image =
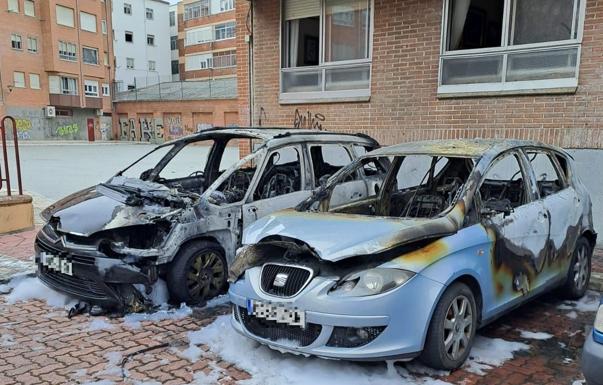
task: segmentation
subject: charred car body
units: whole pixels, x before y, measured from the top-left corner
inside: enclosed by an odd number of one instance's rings
[[[230,270],[230,298],[233,305],[232,325],[242,334],[282,351],[328,358],[356,360],[412,359],[418,356],[431,367],[450,369],[460,366],[468,355],[477,329],[542,292],[560,287],[565,296],[576,298],[584,294],[590,274],[590,260],[595,240],[589,195],[573,170],[571,157],[560,149],[533,142],[513,141],[462,140],[410,143],[379,149],[361,158],[331,178],[328,184],[294,210],[286,210],[261,219],[245,230],[242,250]]]
[[[292,207],[309,197],[321,178],[327,178],[361,154],[376,148],[378,143],[368,137],[312,131],[276,129],[232,129],[207,130],[160,146],[106,182],[71,195],[47,208],[42,215],[48,222],[37,235],[35,246],[39,278],[49,286],[105,308],[136,308],[145,304],[144,295],[150,294],[159,278],[165,278],[173,302],[198,303],[215,295],[225,289],[227,270],[240,243],[242,229],[257,219],[276,210]],[[252,153],[240,160],[235,149],[239,141],[249,142]]]

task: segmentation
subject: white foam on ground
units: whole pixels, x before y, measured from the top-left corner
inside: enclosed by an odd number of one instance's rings
[[[557,306],[557,309],[564,310],[569,310],[581,312],[595,312],[598,310],[600,301],[600,294],[592,291],[588,291],[584,297],[577,301],[565,301],[561,304]]]
[[[59,307],[68,308],[74,306],[78,301],[61,293],[55,291],[46,286],[37,278],[26,278],[24,279],[19,279],[12,291],[7,297],[7,302],[10,304],[36,299],[45,301],[50,307]]]
[[[574,311],[572,311],[568,313],[567,312],[566,316],[571,319],[577,319],[578,316],[576,312]]]
[[[160,306],[169,302],[169,294],[166,282],[162,279],[159,279],[153,284],[151,293],[148,296],[145,291],[145,286],[141,284],[135,284],[134,286],[145,298],[150,300],[154,306]]]
[[[101,375],[114,376],[122,376],[122,369],[120,366],[122,359],[122,353],[114,351],[112,352],[108,352],[103,356],[109,361],[106,365],[104,370],[100,373]]]
[[[535,332],[518,329],[520,333],[521,338],[531,339],[538,340],[545,340],[549,339],[553,337],[551,334],[542,332]]]
[[[508,360],[512,359],[516,351],[526,350],[530,349],[529,345],[523,343],[507,341],[499,338],[489,338],[481,336],[476,336],[472,350],[467,361],[463,367],[468,371],[480,375],[484,375],[485,371],[501,365]]]
[[[205,307],[206,308],[210,308],[227,304],[231,303],[230,302],[228,294],[224,294],[222,295],[214,298],[208,301]]]
[[[115,383],[114,381],[106,380],[102,380],[98,381],[88,382],[81,384],[84,385],[115,385]]]
[[[101,318],[100,318],[91,321],[87,329],[87,331],[110,330],[115,328],[115,326],[114,325]]]
[[[14,336],[10,334],[0,334],[0,347],[8,347],[16,345],[16,343],[14,340]]]
[[[385,385],[408,385],[412,384],[429,385],[445,385],[445,382],[428,377],[413,374],[404,368],[397,368],[389,371],[384,364],[360,365],[343,361],[333,361],[314,358],[303,358],[288,354],[282,354],[271,350],[251,340],[239,335],[230,325],[230,315],[219,316],[212,324],[188,335],[191,344],[205,344],[223,359],[250,373],[251,379],[238,382],[247,385],[326,385],[341,384],[370,385],[374,384]]]
[[[136,329],[141,327],[141,322],[148,321],[154,322],[171,319],[176,320],[184,318],[192,314],[192,309],[185,305],[186,304],[181,304],[180,308],[176,309],[169,309],[165,308],[160,310],[153,313],[135,313],[127,314],[124,318],[124,325],[132,329]]]

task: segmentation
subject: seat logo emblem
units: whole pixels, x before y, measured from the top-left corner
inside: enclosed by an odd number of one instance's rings
[[[275,287],[279,287],[281,288],[285,286],[288,279],[288,274],[282,273],[278,273],[275,278],[273,282],[273,286]]]

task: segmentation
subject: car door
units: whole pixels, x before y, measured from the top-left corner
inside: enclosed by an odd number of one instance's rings
[[[261,172],[253,191],[249,196],[247,203],[243,205],[242,213],[244,227],[252,223],[258,219],[279,210],[293,207],[310,196],[311,190],[307,187],[304,163],[303,151],[300,145],[289,145],[270,151],[265,158]]]
[[[543,203],[534,196],[531,180],[531,172],[528,164],[522,153],[515,151],[510,151],[503,154],[496,159],[485,174],[478,191],[478,199],[482,224],[493,233],[495,237],[489,272],[492,279],[489,302],[492,307],[487,311],[491,314],[497,313],[510,307],[530,296],[542,283],[539,278],[539,274],[546,259],[549,230],[548,214]]]
[[[581,203],[577,193],[573,187],[568,181],[565,171],[552,153],[544,149],[530,148],[525,150],[526,156],[531,165],[539,197],[548,213],[550,224],[549,260],[543,271],[543,279],[549,282],[566,278],[565,272],[569,266],[570,258],[574,247],[582,211],[578,209]]]

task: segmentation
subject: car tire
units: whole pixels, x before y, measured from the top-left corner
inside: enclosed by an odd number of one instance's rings
[[[590,280],[591,272],[591,265],[593,249],[589,241],[585,237],[580,237],[577,242],[573,253],[570,267],[568,273],[567,279],[561,291],[563,296],[568,299],[578,299],[584,296],[588,288],[588,284]]]
[[[459,282],[453,284],[446,290],[437,304],[431,319],[423,352],[421,353],[420,360],[425,364],[435,369],[442,370],[451,370],[459,368],[466,360],[472,348],[477,327],[477,307],[473,292],[467,285]],[[471,310],[471,314],[467,314],[467,310]]]
[[[227,264],[223,250],[218,243],[208,241],[196,241],[184,245],[179,251],[170,266],[166,275],[166,279],[171,301],[178,304],[183,302],[189,305],[203,304],[208,300],[223,292],[226,286],[227,274]]]

